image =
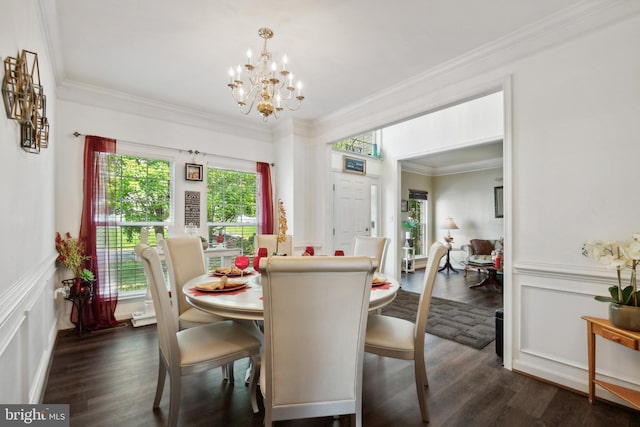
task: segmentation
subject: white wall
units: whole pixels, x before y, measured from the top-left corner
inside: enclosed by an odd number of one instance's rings
[[[579,254],[584,241],[592,239],[625,239],[638,230],[639,199],[633,195],[633,186],[640,176],[637,159],[640,155],[640,120],[640,57],[635,53],[640,35],[640,17],[636,15],[618,24],[607,27],[514,64],[510,69],[513,74],[513,178],[512,182],[513,240],[514,367],[586,391],[586,329],[580,315],[607,317],[607,305],[593,300],[593,295],[606,294],[609,283],[598,276],[613,278],[613,273],[594,265]],[[599,347],[598,370],[615,378],[640,384],[640,367],[635,356],[611,343],[603,342]]]
[[[55,262],[54,172],[57,141],[54,133],[50,134],[49,147],[38,154],[29,154],[19,147],[20,128],[17,121],[7,119],[2,104],[0,118],[0,162],[0,199],[3,207],[0,228],[2,243],[0,247],[0,269],[2,276],[0,283],[0,364],[2,371],[0,382],[0,403],[35,403],[39,401],[46,377],[46,370],[57,330],[54,310]],[[0,54],[2,61],[8,56],[16,57],[22,49],[37,53],[41,80],[47,100],[47,116],[53,130],[57,125],[56,87],[49,55],[40,26],[40,13],[36,0],[3,0],[0,16]]]
[[[575,37],[549,48],[531,50],[532,40],[514,47],[533,52],[519,57],[517,53],[490,56],[466,63],[440,76],[440,81],[423,81],[424,89],[414,82],[412,90],[428,94],[419,99],[427,108],[468,98],[499,87],[504,87],[505,219],[506,266],[505,275],[505,333],[508,346],[505,350],[505,365],[581,391],[587,391],[586,328],[581,315],[607,317],[607,305],[594,301],[593,296],[606,293],[613,280],[613,273],[595,265],[580,255],[581,244],[588,239],[625,239],[638,230],[637,217],[640,203],[634,193],[634,185],[639,179],[640,129],[640,56],[636,54],[640,31],[640,19],[636,2],[621,2],[602,12],[602,21],[597,27],[598,13],[579,17],[561,29]],[[611,381],[640,387],[640,366],[637,354],[608,342],[601,342],[598,351],[598,371]],[[403,129],[401,141],[392,153],[396,160],[455,147],[456,141],[417,139],[408,129]],[[357,134],[361,125],[371,126],[370,117],[363,112],[361,121],[352,113],[349,123],[324,123],[325,138],[329,138],[333,129],[339,128],[346,134]],[[396,181],[386,181],[385,195],[399,201],[400,189]],[[398,166],[387,158],[384,167],[387,180],[398,175]],[[380,118],[380,126],[394,120],[398,110],[407,111],[407,106],[387,109],[389,116]],[[397,229],[397,210],[385,217],[393,230]],[[560,36],[546,31],[545,40]],[[616,24],[610,20],[613,13],[619,13]],[[581,33],[588,24],[597,29]],[[611,395],[599,390],[597,394],[613,399]],[[402,90],[397,95],[411,100]]]
[[[502,178],[503,173],[502,168],[438,176],[433,178],[434,185],[433,198],[435,213],[433,221],[436,240],[441,240],[448,232],[439,228],[442,221],[448,217],[453,217],[459,229],[449,231],[454,238],[453,247],[459,247],[474,238],[494,240],[504,237],[504,218],[495,218],[494,205],[494,187],[503,185],[501,181],[497,183],[496,178]]]

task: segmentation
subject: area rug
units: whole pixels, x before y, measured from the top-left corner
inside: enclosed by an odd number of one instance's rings
[[[426,332],[447,339],[478,349],[482,349],[490,343],[495,340],[495,310],[477,307],[468,304],[432,297]],[[402,290],[399,290],[395,300],[381,310],[383,314],[415,322],[419,298],[419,294]]]

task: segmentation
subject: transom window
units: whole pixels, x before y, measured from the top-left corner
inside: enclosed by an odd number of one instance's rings
[[[334,150],[376,157],[380,157],[380,142],[379,131],[374,131],[343,139],[331,145]]]

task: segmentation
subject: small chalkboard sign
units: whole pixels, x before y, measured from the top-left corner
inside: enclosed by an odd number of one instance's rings
[[[343,172],[355,173],[365,175],[366,173],[366,160],[362,159],[345,156],[343,156]]]

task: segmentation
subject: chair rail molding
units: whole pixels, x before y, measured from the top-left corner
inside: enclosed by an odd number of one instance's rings
[[[611,286],[617,284],[617,280],[615,275],[612,271],[603,267],[587,266],[583,266],[535,261],[518,261],[513,263],[513,273],[521,275],[554,278],[565,280],[594,283]],[[622,281],[628,281],[630,276],[627,274],[623,274]]]

